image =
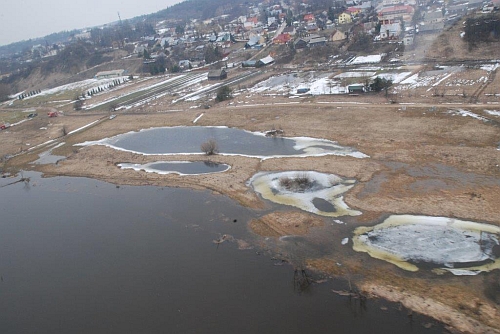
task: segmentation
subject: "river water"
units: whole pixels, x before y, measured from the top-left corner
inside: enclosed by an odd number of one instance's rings
[[[295,272],[291,265],[276,266],[270,255],[260,248],[238,249],[243,243],[227,241],[217,245],[213,242],[225,234],[253,244],[255,237],[247,229],[246,224],[255,214],[225,197],[214,195],[209,192],[170,188],[118,186],[90,179],[61,177],[45,179],[34,173],[24,173],[32,180],[5,186],[13,179],[0,179],[0,333],[429,333],[442,332],[442,327],[417,314],[409,319],[405,310],[399,312],[398,305],[369,300],[363,306],[356,300],[334,294],[330,290],[345,288],[345,282],[330,281],[311,285],[305,290],[298,289],[294,282]],[[422,326],[428,323],[434,323],[430,330]]]

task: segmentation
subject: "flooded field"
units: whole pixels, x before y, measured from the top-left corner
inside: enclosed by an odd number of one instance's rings
[[[224,127],[165,127],[163,128],[153,128],[124,134],[94,142],[88,142],[80,145],[103,145],[112,147],[116,149],[143,154],[159,154],[163,155],[186,154],[202,154],[200,145],[209,140],[213,140],[217,143],[220,155],[241,155],[253,157],[303,156],[326,155],[352,156],[365,159],[366,155],[350,147],[344,147],[332,141],[303,137],[296,138],[276,137],[266,137],[265,134]]]
[[[41,178],[36,173],[23,173],[28,181],[7,185],[14,179],[0,179],[0,196],[10,201],[0,201],[0,223],[0,291],[2,302],[0,306],[0,332],[5,333],[28,333],[80,332],[103,333],[142,332],[155,333],[163,332],[244,333],[269,332],[304,333],[441,333],[443,329],[433,321],[415,314],[410,318],[397,304],[381,303],[371,300],[364,301],[335,294],[330,290],[346,289],[346,282],[332,280],[319,284],[323,278],[297,270],[290,264],[279,262],[265,248],[257,247],[255,241],[256,236],[249,232],[246,223],[256,215],[225,197],[199,191],[172,188],[119,186],[84,178]]]

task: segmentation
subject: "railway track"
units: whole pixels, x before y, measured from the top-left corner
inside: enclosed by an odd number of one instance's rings
[[[169,93],[174,93],[186,88],[196,83],[206,80],[207,72],[196,73],[190,73],[169,79],[164,82],[154,86],[130,93],[119,98],[110,100],[104,103],[89,109],[90,111],[99,110],[109,110],[112,106],[114,109],[119,108],[128,107],[145,102],[155,97]]]
[[[257,70],[255,71],[247,71],[242,73],[235,77],[218,83],[207,87],[200,90],[183,96],[178,99],[174,100],[173,103],[178,103],[176,102],[184,101],[188,99],[196,96],[200,97],[204,97],[216,92],[220,87],[225,86],[234,86],[251,78],[261,73],[261,71]]]

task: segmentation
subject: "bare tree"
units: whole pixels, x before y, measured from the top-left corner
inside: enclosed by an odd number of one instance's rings
[[[209,140],[201,144],[200,149],[201,147],[202,152],[203,152],[207,155],[214,155],[218,153],[219,152],[218,147],[218,145],[215,139],[209,139]]]

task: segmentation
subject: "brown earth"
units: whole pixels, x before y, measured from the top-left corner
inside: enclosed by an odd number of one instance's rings
[[[309,232],[310,228],[324,226],[324,221],[319,217],[305,213],[292,211],[294,212],[274,212],[258,219],[255,219],[250,222],[250,228],[256,233],[262,236],[277,237],[288,235],[305,235]]]
[[[63,116],[50,119],[44,106],[37,107],[40,116],[0,132],[0,156],[16,155],[1,164],[3,170],[14,172],[19,168],[39,170],[47,177],[61,175],[92,177],[118,184],[151,185],[205,189],[229,196],[243,205],[258,210],[270,210],[271,206],[260,198],[245,184],[257,171],[313,170],[357,179],[357,185],[344,197],[349,206],[363,212],[361,216],[348,218],[345,225],[332,224],[330,220],[296,210],[267,212],[259,219],[248,224],[257,235],[273,237],[295,235],[313,236],[328,244],[333,243],[326,236],[332,234],[335,240],[334,252],[323,257],[308,256],[306,262],[309,267],[337,277],[347,277],[367,293],[403,303],[407,307],[428,315],[464,332],[499,332],[498,293],[487,289],[500,279],[496,272],[470,277],[439,276],[424,271],[410,274],[362,253],[356,253],[348,246],[340,246],[340,239],[351,234],[355,226],[376,224],[386,214],[401,213],[453,217],[500,225],[500,154],[497,148],[500,142],[499,117],[489,115],[490,122],[450,115],[447,111],[454,108],[463,108],[485,116],[484,109],[495,109],[495,104],[439,104],[438,97],[429,97],[416,105],[389,104],[383,95],[310,97],[296,101],[284,97],[253,95],[243,93],[230,102],[221,103],[207,110],[193,109],[189,102],[171,105],[169,97],[138,109],[118,113],[118,117],[110,121],[107,113],[77,113],[68,110]],[[272,159],[263,160],[236,156],[148,156],[118,151],[102,146],[72,146],[76,144],[150,127],[190,125],[203,113],[196,126],[221,125],[254,131],[264,131],[280,126],[287,136],[306,136],[337,141],[342,145],[353,147],[371,157],[363,159],[336,156]],[[115,165],[122,162],[143,163],[161,160],[208,160],[232,165],[228,172],[193,176],[163,175],[121,169]],[[35,165],[31,163],[48,147],[32,148],[50,140],[66,143],[52,152],[68,158],[55,165]],[[101,122],[76,133],[63,135],[97,120]],[[13,109],[3,108],[0,113],[11,113]],[[418,300],[424,300],[430,307],[423,307]],[[437,107],[429,112],[431,105]]]

